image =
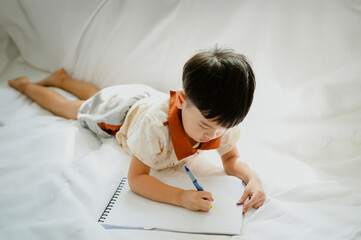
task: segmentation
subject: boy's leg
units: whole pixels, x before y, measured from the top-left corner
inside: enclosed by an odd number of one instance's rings
[[[50,76],[39,82],[36,84],[43,86],[52,86],[60,88],[65,90],[73,94],[82,100],[85,100],[89,98],[99,91],[99,88],[94,85],[90,83],[71,78],[68,76],[64,69],[59,69],[50,75]]]
[[[50,111],[56,115],[62,117],[69,119],[73,119],[76,120],[78,111],[81,105],[85,101],[81,100],[69,100],[54,90],[40,85],[29,82],[28,78],[24,77],[18,77],[20,78],[13,79],[8,81],[9,85],[17,90],[21,92],[36,102],[45,109]]]

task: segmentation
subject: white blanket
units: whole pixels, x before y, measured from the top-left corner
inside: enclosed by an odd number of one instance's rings
[[[139,1],[98,0],[84,1],[0,1],[0,239],[217,239],[361,239],[361,4],[357,1],[190,1]],[[114,139],[100,139],[77,122],[56,117],[7,85],[7,79],[26,75],[34,82],[40,80],[62,66],[74,77],[91,82],[101,87],[124,83],[143,83],[162,91],[180,88],[182,68],[185,61],[199,49],[210,47],[216,44],[232,48],[248,56],[254,67],[257,84],[255,99],[249,115],[241,126],[242,135],[238,145],[242,160],[251,166],[263,181],[267,197],[265,204],[258,210],[250,209],[245,215],[243,234],[235,237],[134,230],[104,230],[97,221],[122,176],[126,175],[130,157],[125,154]],[[214,175],[223,174],[219,158],[213,151],[190,164],[197,175]],[[155,175],[181,175],[181,169],[170,169],[162,172],[151,172]],[[58,90],[70,99],[76,97]]]

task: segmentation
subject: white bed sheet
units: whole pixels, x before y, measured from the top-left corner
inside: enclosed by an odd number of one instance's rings
[[[11,41],[7,34],[16,37],[10,29],[0,30],[0,199],[0,239],[237,239],[361,239],[361,93],[361,7],[357,1],[331,1],[327,3],[320,1],[293,2],[279,1],[273,4],[260,1],[225,4],[224,9],[233,13],[222,12],[222,32],[202,28],[202,24],[217,12],[220,2],[214,1],[201,14],[201,4],[188,1],[170,3],[143,29],[132,30],[129,38],[137,41],[127,45],[135,45],[132,50],[120,47],[118,55],[111,52],[114,41],[100,49],[93,47],[102,42],[102,38],[90,39],[95,33],[109,30],[107,12],[119,3],[112,1],[91,1],[87,8],[94,18],[94,9],[98,9],[95,19],[82,37],[82,43],[76,47],[76,54],[54,54],[55,61],[47,62],[31,54],[32,49],[24,50],[25,43]],[[57,67],[64,66],[76,77],[89,80],[103,87],[118,83],[140,81],[163,90],[179,87],[180,71],[179,65],[197,48],[206,47],[215,42],[233,47],[249,55],[255,67],[258,83],[255,102],[249,117],[241,127],[242,136],[238,144],[241,156],[257,173],[264,183],[268,201],[258,210],[250,210],[246,213],[242,236],[217,236],[134,230],[105,230],[96,222],[122,176],[127,172],[129,158],[113,139],[100,139],[74,121],[56,117],[7,86],[6,80],[21,75],[29,76],[31,81],[36,81],[46,76]],[[212,151],[203,159],[190,163],[198,175],[221,175],[220,162]],[[133,67],[146,48],[152,51],[139,62],[147,67],[140,73]],[[181,21],[200,13],[200,24],[189,28],[190,22]],[[152,173],[162,175],[181,175],[180,168]],[[115,29],[124,34],[136,22]],[[134,9],[139,5],[124,1],[123,8]],[[125,55],[128,60],[115,69],[114,64]],[[255,33],[247,35],[238,30],[241,25],[246,31]],[[148,62],[161,56],[162,61],[152,64]],[[120,40],[122,35],[113,34],[113,41]],[[74,49],[74,42],[69,41],[67,47]],[[126,76],[120,80],[113,80],[118,75]],[[123,13],[125,19],[129,19],[131,13]],[[99,66],[99,58],[106,60]],[[75,97],[60,91],[69,98]],[[149,49],[156,41],[156,48]],[[195,34],[202,29],[203,35]]]

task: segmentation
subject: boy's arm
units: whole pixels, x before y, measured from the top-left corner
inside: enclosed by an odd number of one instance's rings
[[[129,185],[132,191],[149,199],[160,202],[169,203],[175,205],[184,207],[191,210],[199,211],[209,211],[211,204],[213,200],[211,193],[203,191],[190,190],[186,190],[168,185],[153,177],[149,175],[150,171],[150,167],[141,162],[137,157],[133,156],[131,162],[128,173],[128,179]]]
[[[241,198],[236,204],[243,204],[249,196],[250,197],[250,201],[243,205],[243,212],[246,212],[249,207],[252,207],[257,209],[262,206],[266,198],[265,193],[262,187],[262,183],[255,173],[250,169],[248,165],[239,161],[239,154],[236,146],[232,150],[222,156],[222,161],[225,172],[229,175],[235,176],[241,179],[245,182],[246,186],[243,194]]]

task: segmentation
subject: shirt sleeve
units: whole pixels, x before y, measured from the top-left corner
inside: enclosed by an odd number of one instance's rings
[[[236,144],[240,137],[240,131],[238,127],[237,126],[230,129],[226,130],[221,139],[220,147],[217,150],[217,151],[221,157],[222,156],[232,150]]]
[[[163,124],[149,117],[145,116],[133,127],[133,129],[128,133],[127,144],[133,155],[135,155],[138,159],[151,168],[158,169],[163,168],[164,162],[166,159],[166,153],[168,138]]]

